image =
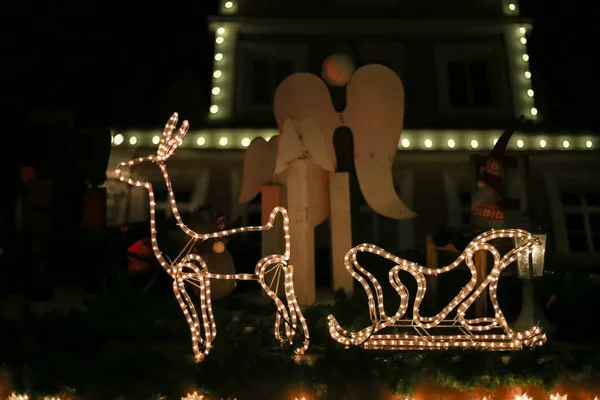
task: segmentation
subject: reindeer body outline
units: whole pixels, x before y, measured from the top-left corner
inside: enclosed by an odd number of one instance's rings
[[[375,245],[369,244],[358,245],[347,252],[344,261],[347,270],[363,287],[367,295],[370,315],[373,324],[357,332],[351,332],[343,328],[332,314],[328,316],[329,331],[332,338],[345,346],[361,346],[372,349],[401,350],[434,349],[446,349],[452,347],[472,348],[494,350],[516,350],[528,345],[532,347],[543,344],[547,338],[537,325],[523,332],[515,332],[509,326],[498,304],[496,296],[499,273],[520,257],[527,256],[541,243],[531,233],[517,229],[489,230],[475,238],[455,261],[447,266],[439,268],[427,268],[396,256]],[[420,316],[419,308],[426,291],[426,282],[425,275],[435,275],[447,272],[459,266],[464,260],[471,273],[471,278],[467,285],[437,314],[431,317]],[[381,256],[396,263],[388,273],[389,282],[400,297],[400,307],[393,316],[388,316],[384,308],[382,288],[376,278],[358,263],[357,256],[358,252],[367,252]],[[465,319],[465,312],[488,285],[495,317]],[[474,253],[481,250],[488,251],[494,256],[494,268],[477,287],[477,272],[473,260]],[[401,281],[399,275],[399,271],[406,271],[417,280],[418,287],[413,307],[413,319],[402,319],[408,309],[408,291]],[[503,255],[487,241],[503,238],[516,237],[525,238],[525,243]],[[398,334],[377,334],[385,328],[413,328],[418,335]],[[459,331],[459,335],[432,335],[428,330],[440,327]],[[503,330],[504,334],[481,334],[475,333],[494,330]],[[451,319],[446,319],[451,312],[456,309],[456,316]],[[375,290],[375,295],[366,279],[361,274],[366,276]]]
[[[159,263],[173,279],[173,290],[176,298],[190,327],[195,362],[201,362],[208,356],[217,332],[211,302],[210,279],[256,280],[275,304],[277,309],[274,328],[274,337],[282,343],[288,342],[292,347],[295,333],[300,330],[304,338],[302,345],[293,349],[296,354],[303,354],[309,346],[309,333],[306,321],[301,311],[294,293],[293,276],[293,266],[289,265],[290,251],[289,218],[286,208],[276,207],[271,213],[266,225],[237,228],[208,233],[195,232],[184,224],[176,205],[176,201],[165,163],[181,144],[189,128],[188,122],[184,120],[175,137],[173,133],[177,124],[178,116],[175,112],[166,124],[156,155],[151,155],[120,163],[115,170],[118,179],[133,186],[146,188],[150,199],[150,213],[151,241],[153,252]],[[273,228],[275,219],[279,213],[282,217],[284,234],[286,245],[284,254],[275,254],[264,257],[257,263],[254,274],[214,274],[209,272],[207,264],[199,255],[190,252],[198,241],[229,236],[241,232],[263,231]],[[156,164],[162,172],[168,190],[171,210],[179,226],[191,239],[173,262],[167,262],[158,245],[155,215],[156,204],[152,184],[125,177],[122,172],[122,167],[131,167],[148,162]],[[273,281],[278,273],[283,272],[286,305],[265,281],[265,275],[275,270]],[[199,288],[202,324],[193,301],[185,287],[186,282]],[[285,339],[281,336],[281,324],[283,320]]]

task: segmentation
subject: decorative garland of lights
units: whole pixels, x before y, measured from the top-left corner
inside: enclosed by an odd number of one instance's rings
[[[446,132],[436,132],[416,130],[403,131],[402,138],[398,144],[398,149],[406,151],[411,150],[442,151],[487,150],[493,148],[501,132],[491,131],[457,131],[455,136],[448,138]],[[510,151],[592,151],[597,149],[596,144],[597,137],[593,135],[580,135],[553,133],[547,134],[540,133],[529,136],[521,135],[515,142],[515,146],[510,147]],[[271,130],[258,130],[254,131],[244,130],[243,134],[234,130],[216,130],[218,131],[194,133],[196,138],[195,143],[196,148],[239,149],[247,148],[254,138],[262,137],[268,140],[278,132]],[[161,136],[147,131],[130,131],[123,134],[119,133],[114,135],[112,139],[112,147],[122,146],[127,141],[128,146],[148,147],[159,144]]]
[[[393,350],[436,350],[452,348],[464,348],[494,350],[517,350],[527,346],[533,347],[544,344],[546,337],[538,326],[533,327],[523,332],[514,332],[509,326],[499,306],[496,295],[499,275],[504,269],[520,257],[529,255],[540,242],[531,233],[518,229],[489,230],[475,238],[452,264],[441,268],[427,268],[400,258],[372,244],[362,244],[350,250],[344,258],[345,265],[350,274],[363,286],[367,295],[370,318],[373,324],[355,333],[342,328],[333,315],[328,316],[329,331],[332,338],[345,346],[362,346],[368,349]],[[436,275],[450,271],[459,266],[464,260],[471,273],[471,279],[459,293],[443,310],[433,317],[424,317],[420,315],[419,308],[426,291],[426,282],[425,275]],[[391,284],[401,298],[398,310],[393,316],[388,317],[384,309],[383,292],[378,280],[358,263],[356,255],[360,252],[369,252],[383,257],[396,263],[388,275]],[[465,319],[465,312],[488,286],[495,317]],[[493,255],[494,265],[491,272],[477,288],[477,270],[472,257],[479,251],[488,251]],[[402,319],[408,308],[409,295],[398,274],[400,270],[409,272],[416,280],[418,287],[414,303],[412,320]],[[524,239],[524,244],[510,251],[502,257],[497,249],[487,242],[497,239],[515,237]],[[412,329],[418,333],[412,336],[405,333],[383,334],[375,334],[385,328],[399,328]],[[444,328],[460,331],[455,335],[433,335],[428,331],[434,328]],[[496,330],[504,330],[504,334],[474,334],[478,332]],[[368,281],[361,276],[359,272],[368,278],[375,291],[374,296]],[[456,308],[456,318],[445,319]]]
[[[289,265],[290,249],[289,220],[287,210],[282,207],[277,207],[271,212],[268,222],[264,225],[237,228],[210,233],[197,233],[185,225],[176,206],[176,201],[165,163],[181,144],[189,128],[188,121],[184,121],[175,136],[172,136],[178,121],[178,114],[174,113],[166,124],[158,149],[157,154],[119,163],[115,173],[120,180],[134,186],[147,188],[150,201],[150,220],[152,249],[159,263],[173,279],[173,291],[190,327],[193,350],[196,362],[202,362],[209,353],[216,334],[216,326],[212,309],[210,286],[210,279],[256,280],[267,294],[274,302],[277,308],[274,330],[275,338],[283,344],[287,341],[291,346],[300,322],[303,337],[303,346],[294,348],[295,354],[303,354],[309,346],[309,334],[307,324],[296,299],[293,282],[293,266]],[[273,228],[277,214],[282,214],[285,243],[285,253],[265,256],[256,264],[255,274],[211,274],[205,262],[198,254],[190,254],[196,242],[225,237],[238,233],[264,231]],[[175,261],[168,262],[158,247],[155,212],[156,203],[151,183],[131,179],[122,175],[122,168],[127,166],[131,167],[146,162],[152,162],[160,168],[167,187],[171,209],[179,227],[191,238]],[[199,288],[202,325],[192,300],[185,288],[186,282]],[[273,291],[271,286],[275,280],[279,284],[280,273],[284,274],[284,292],[287,305],[278,297],[277,290]],[[268,285],[265,281],[265,274],[273,273],[273,278]],[[284,322],[286,340],[282,338],[280,326]]]

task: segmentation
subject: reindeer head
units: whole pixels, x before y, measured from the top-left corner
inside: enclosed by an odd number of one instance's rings
[[[184,120],[174,137],[173,133],[176,128],[178,120],[178,114],[174,113],[165,125],[156,155],[152,155],[122,162],[117,166],[116,173],[119,179],[133,186],[143,186],[147,188],[151,188],[150,182],[136,180],[122,176],[122,167],[130,167],[147,162],[152,162],[164,167],[164,162],[170,158],[181,144],[189,128],[188,120]]]

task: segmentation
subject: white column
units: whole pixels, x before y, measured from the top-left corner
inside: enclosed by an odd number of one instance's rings
[[[332,263],[333,288],[335,291],[342,289],[350,296],[353,291],[353,278],[347,270],[344,264],[344,256],[352,247],[352,232],[350,198],[349,175],[347,172],[339,172],[335,173],[331,173],[329,178],[330,206],[331,243]]]
[[[314,241],[314,229],[309,213],[311,201],[311,188],[310,159],[299,159],[290,163],[288,171],[287,190],[287,200],[290,220],[291,252],[290,264],[294,266],[294,282],[297,299],[301,305],[307,305],[314,304],[316,300],[316,295]]]

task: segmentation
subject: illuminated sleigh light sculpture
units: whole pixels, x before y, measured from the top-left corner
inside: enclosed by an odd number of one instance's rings
[[[177,208],[172,186],[165,163],[181,144],[189,128],[188,122],[184,121],[174,137],[173,132],[177,124],[178,116],[175,112],[166,125],[156,154],[120,163],[115,171],[119,179],[133,186],[144,187],[148,190],[150,205],[151,240],[153,251],[159,263],[173,279],[173,290],[191,330],[193,352],[197,363],[203,361],[210,351],[212,343],[216,336],[216,326],[212,310],[210,284],[210,279],[256,280],[275,304],[277,309],[275,320],[274,337],[283,344],[288,343],[293,346],[296,333],[302,335],[302,344],[294,347],[294,353],[303,354],[309,346],[309,334],[307,324],[296,299],[293,282],[293,266],[289,265],[290,249],[289,220],[287,210],[282,207],[277,207],[271,212],[268,222],[264,225],[237,228],[210,233],[198,233],[187,227],[183,222]],[[191,253],[196,243],[210,239],[221,238],[242,232],[262,231],[271,229],[279,213],[283,219],[283,227],[286,246],[284,254],[275,254],[264,257],[257,263],[254,274],[220,274],[210,273],[206,263],[199,255]],[[168,191],[171,209],[179,227],[191,238],[174,262],[168,261],[158,247],[155,214],[156,203],[152,186],[149,182],[143,182],[123,176],[122,167],[131,167],[147,162],[156,164],[162,172]],[[186,290],[185,283],[189,283],[199,288],[200,300],[201,322],[192,299]],[[284,273],[284,285],[285,305],[278,295],[280,273]],[[273,276],[268,285],[265,279],[267,275]],[[271,288],[276,281],[275,289]],[[282,321],[284,328],[282,332]]]
[[[363,287],[367,293],[370,318],[374,324],[357,332],[351,332],[341,327],[333,315],[328,315],[328,323],[330,334],[334,340],[346,346],[361,346],[367,349],[392,350],[429,350],[455,348],[467,348],[491,350],[514,350],[541,345],[546,341],[546,336],[537,325],[523,332],[515,332],[509,326],[498,304],[496,295],[499,274],[508,266],[522,256],[528,256],[536,246],[541,245],[538,239],[528,232],[517,229],[490,230],[475,238],[452,264],[438,269],[426,268],[412,262],[399,258],[372,244],[362,244],[351,249],[346,255],[344,261],[347,270]],[[437,315],[430,317],[420,316],[419,308],[426,291],[426,282],[425,275],[435,275],[450,271],[464,261],[471,272],[471,280],[448,305]],[[360,252],[367,252],[384,257],[396,263],[388,273],[389,281],[400,297],[400,305],[394,316],[388,316],[384,309],[382,288],[376,278],[358,263],[356,254]],[[490,297],[494,309],[495,317],[465,319],[465,313],[488,284]],[[494,257],[494,268],[477,288],[477,274],[473,259],[474,254],[479,250],[489,251]],[[414,303],[412,319],[402,319],[408,308],[409,294],[398,275],[400,271],[406,271],[415,278],[418,287]],[[523,244],[511,250],[502,257],[496,247],[488,243],[490,240],[515,237],[525,238]],[[457,334],[433,335],[430,331],[436,328],[444,328]],[[397,330],[414,330],[417,334],[398,333]],[[380,333],[387,328],[397,331],[387,334]],[[456,314],[454,318],[447,317],[456,308]],[[374,295],[368,280],[375,290]]]

